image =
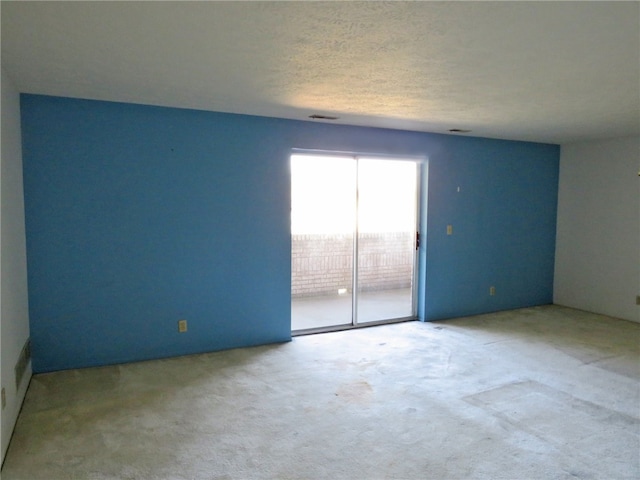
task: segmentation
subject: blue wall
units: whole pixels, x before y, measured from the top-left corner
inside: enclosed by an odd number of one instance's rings
[[[109,364],[290,340],[290,198],[289,155],[292,147],[428,157],[428,175],[424,175],[423,214],[419,310],[421,318],[431,320],[552,302],[559,146],[345,126],[198,111],[31,95],[21,96],[31,336],[34,372]],[[189,332],[177,334],[177,319],[188,319]],[[496,285],[497,296],[488,296],[489,285]],[[446,236],[446,224],[453,225],[454,235]]]

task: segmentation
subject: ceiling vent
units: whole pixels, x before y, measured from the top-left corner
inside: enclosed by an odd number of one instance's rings
[[[318,114],[314,114],[309,116],[309,118],[313,119],[328,120],[336,120],[340,118],[338,117],[325,115]]]

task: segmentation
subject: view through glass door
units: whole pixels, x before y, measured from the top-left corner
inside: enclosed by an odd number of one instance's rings
[[[414,316],[413,294],[415,254],[416,250],[417,163],[409,161],[358,158],[357,241],[357,286],[355,323],[361,324],[371,322]]]
[[[292,331],[350,328],[356,325],[414,317],[415,242],[416,238],[418,163],[410,160],[349,156],[294,154],[291,158],[292,204],[291,218],[292,248]]]

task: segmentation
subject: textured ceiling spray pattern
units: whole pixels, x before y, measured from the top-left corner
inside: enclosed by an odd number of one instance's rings
[[[554,142],[637,133],[640,129],[640,5],[634,2],[82,2],[2,2],[2,62],[22,92],[37,93],[303,119],[316,112],[340,117],[339,123],[444,132],[452,128],[470,128],[478,136]]]

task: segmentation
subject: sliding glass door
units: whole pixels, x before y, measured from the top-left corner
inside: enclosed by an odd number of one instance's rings
[[[357,186],[357,282],[356,309],[355,322],[360,324],[391,319],[414,316],[413,294],[416,235],[417,181],[417,163],[407,161],[358,158]]]
[[[418,163],[408,160],[350,156],[295,154],[291,157],[292,200],[291,222],[292,244],[292,331],[339,329],[376,322],[410,318],[416,314],[413,299],[417,205]]]
[[[351,157],[299,155],[293,155],[291,159],[292,199],[291,222],[292,244],[292,330],[300,330],[351,325],[353,316],[352,290],[353,284],[353,248],[355,237],[354,224],[356,216],[356,193],[357,165]]]

